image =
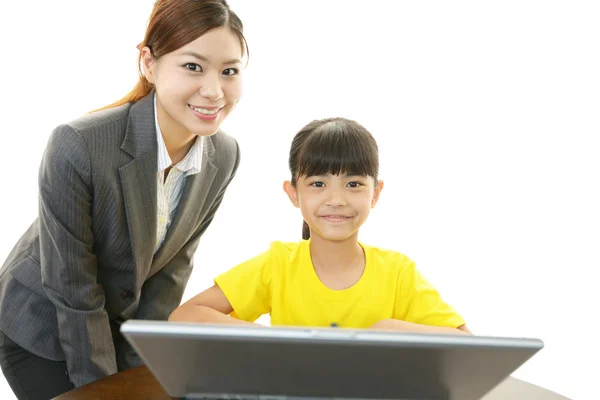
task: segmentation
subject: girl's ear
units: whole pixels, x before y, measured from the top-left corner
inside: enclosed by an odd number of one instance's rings
[[[285,181],[284,180],[283,189],[288,196],[290,200],[295,207],[299,208],[298,194],[296,189],[291,183],[291,181]]]
[[[375,186],[371,203],[371,208],[375,207],[379,199],[380,193],[384,186],[384,182],[380,180],[379,180]]]

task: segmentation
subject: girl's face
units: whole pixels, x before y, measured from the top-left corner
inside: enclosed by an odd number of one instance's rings
[[[383,186],[383,182],[375,183],[373,177],[326,174],[321,176],[305,176],[299,177],[294,188],[288,180],[284,184],[284,188],[293,204],[301,210],[304,219],[311,229],[311,237],[316,234],[325,239],[335,241],[340,241],[352,238],[357,239],[358,230],[366,220],[371,210],[376,204]]]
[[[242,95],[241,67],[242,49],[239,38],[227,26],[209,31],[195,40],[172,52],[155,59],[147,47],[142,50],[142,64],[144,75],[155,87],[157,98],[157,112],[159,125],[164,135],[175,135],[180,138],[191,135],[208,136],[216,133],[223,121],[233,109]]]

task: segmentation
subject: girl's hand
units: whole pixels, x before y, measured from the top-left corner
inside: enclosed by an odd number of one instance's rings
[[[419,324],[393,319],[384,319],[373,324],[370,328],[371,329],[401,332],[435,333],[450,334],[473,334],[465,325],[463,325],[457,328],[433,326]]]
[[[395,325],[398,325],[394,323],[398,321],[396,321],[389,319],[385,319],[377,322],[370,327],[370,329],[383,330],[398,330],[398,326]]]

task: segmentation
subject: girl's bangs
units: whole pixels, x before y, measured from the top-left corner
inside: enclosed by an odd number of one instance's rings
[[[341,127],[336,124],[329,124],[319,128],[330,128],[323,132],[316,132],[307,139],[300,153],[297,172],[298,176],[315,176],[329,174],[337,175],[342,174],[362,176],[370,176],[377,179],[378,171],[378,163],[377,146],[370,134],[366,135],[356,131],[356,127]]]

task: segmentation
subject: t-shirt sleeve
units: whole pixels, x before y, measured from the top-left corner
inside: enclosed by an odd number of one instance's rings
[[[240,264],[226,272],[216,277],[214,281],[221,289],[230,303],[234,311],[231,316],[239,319],[252,322],[264,314],[270,313],[271,309],[271,295],[270,291],[271,275],[271,251],[269,250],[249,260]]]
[[[396,302],[394,309],[394,318],[414,323],[432,326],[437,326],[457,328],[465,323],[462,317],[448,304],[444,302],[439,292],[434,288],[432,284],[423,277],[416,268],[415,263],[407,259],[398,276],[398,290]]]

